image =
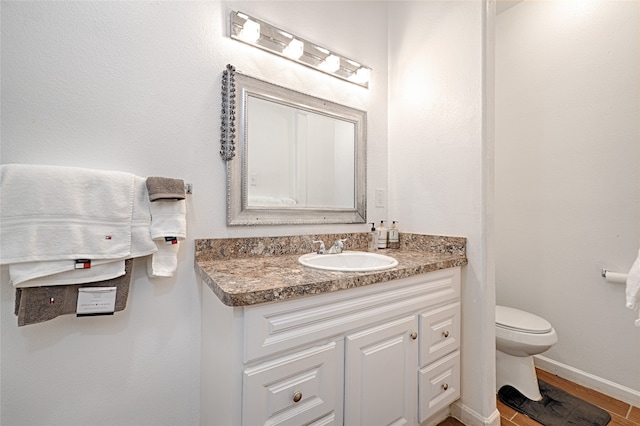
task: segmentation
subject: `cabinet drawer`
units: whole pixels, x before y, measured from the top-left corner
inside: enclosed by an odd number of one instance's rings
[[[305,426],[335,426],[342,425],[342,423],[338,421],[337,417],[335,412],[332,412],[332,413],[317,420]]]
[[[310,423],[317,420],[319,425],[331,424],[331,414],[336,410],[336,401],[342,401],[341,382],[342,355],[343,347],[335,342],[327,344],[272,360],[244,370],[243,379],[243,395],[242,424],[248,426],[265,425],[298,425]]]
[[[459,351],[457,351],[419,370],[419,387],[418,391],[419,399],[419,423],[423,422],[439,410],[447,406],[460,397],[460,356]]]
[[[420,315],[420,366],[425,366],[431,363],[445,355],[459,348],[460,344],[460,303],[456,302],[424,313]]]

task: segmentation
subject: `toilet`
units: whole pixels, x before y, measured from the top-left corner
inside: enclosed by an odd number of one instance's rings
[[[529,399],[537,401],[542,399],[539,388],[533,360],[533,355],[539,354],[547,350],[558,341],[556,332],[547,320],[531,313],[514,308],[497,305],[495,314],[496,334],[496,389],[498,390],[505,385],[510,385]]]

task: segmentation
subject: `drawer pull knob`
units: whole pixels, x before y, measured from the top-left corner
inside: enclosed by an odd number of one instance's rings
[[[443,332],[443,336],[446,338],[450,337],[449,336],[449,331],[447,330]]]
[[[447,385],[449,384],[445,383],[442,385],[443,390],[446,391],[447,391],[449,386]]]
[[[302,399],[302,393],[298,391],[293,396],[293,402],[297,403],[298,402]]]
[[[417,338],[417,334],[416,332],[412,332],[410,335],[411,339],[416,340]]]

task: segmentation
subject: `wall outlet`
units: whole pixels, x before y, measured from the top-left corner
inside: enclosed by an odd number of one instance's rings
[[[375,191],[375,203],[376,207],[384,207],[385,205],[385,190],[382,188],[377,188]]]

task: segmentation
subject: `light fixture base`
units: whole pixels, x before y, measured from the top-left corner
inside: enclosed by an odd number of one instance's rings
[[[371,72],[371,68],[328,49],[278,28],[266,22],[237,11],[231,11],[230,38],[253,46],[295,62],[363,87],[368,88]]]

